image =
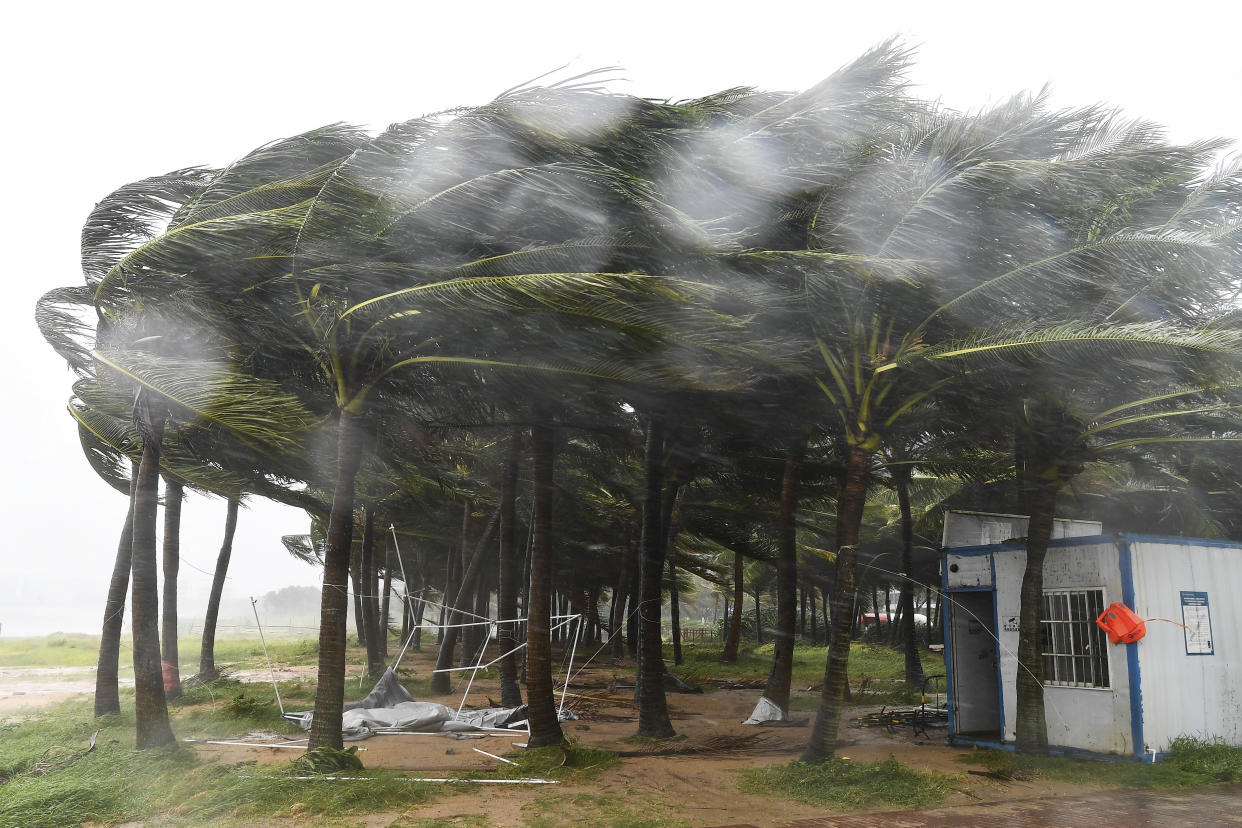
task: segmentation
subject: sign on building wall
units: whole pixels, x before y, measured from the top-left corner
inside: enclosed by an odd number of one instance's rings
[[[1207,592],[1191,591],[1180,591],[1186,650],[1187,655],[1214,655],[1208,597]]]

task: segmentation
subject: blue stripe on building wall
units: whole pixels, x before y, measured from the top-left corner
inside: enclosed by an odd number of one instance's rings
[[[1007,733],[1004,698],[1004,682],[1002,672],[1002,663],[999,637],[1001,630],[999,622],[999,613],[995,554],[990,554],[989,561],[992,589],[993,623],[993,632],[998,700],[999,730],[999,740],[1003,745]]]
[[[946,692],[946,708],[948,719],[948,734],[955,734],[954,720],[953,671],[953,654],[949,618],[951,607],[945,606],[945,602],[949,600],[947,581],[948,572],[945,558],[942,553],[940,568],[941,582],[940,599],[940,612],[942,627],[942,639],[944,643]]]
[[[1142,758],[1145,752],[1141,682],[1141,675],[1137,642],[1125,644],[1129,683],[1131,726],[1131,738],[1135,756]],[[1135,591],[1130,540],[1126,535],[1118,535],[1115,542],[1118,550],[1119,571],[1122,589],[1122,602],[1128,607],[1137,611],[1135,604]]]

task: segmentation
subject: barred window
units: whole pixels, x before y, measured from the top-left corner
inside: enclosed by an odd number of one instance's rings
[[[1041,648],[1043,671],[1044,685],[1100,688],[1110,688],[1106,633],[1094,622],[1104,610],[1104,596],[1102,588],[1082,591],[1044,591],[1041,627]]]

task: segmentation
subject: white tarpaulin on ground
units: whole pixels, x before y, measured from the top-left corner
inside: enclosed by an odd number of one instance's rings
[[[750,717],[742,722],[742,724],[753,725],[789,722],[789,718],[781,708],[765,696],[761,696]]]
[[[346,705],[342,718],[342,735],[347,740],[364,739],[376,732],[391,731],[422,732],[465,731],[489,728],[502,728],[527,716],[524,706],[516,709],[498,708],[456,711],[452,708],[438,703],[414,700],[398,681],[393,671],[389,668],[364,700]],[[286,716],[305,730],[310,730],[313,720],[313,711]]]
[[[444,729],[444,725],[454,719],[455,710],[444,705],[431,702],[407,701],[390,707],[374,708],[358,708],[344,712],[342,719],[342,733],[347,734],[358,734],[385,729],[403,730],[417,732],[437,732]]]

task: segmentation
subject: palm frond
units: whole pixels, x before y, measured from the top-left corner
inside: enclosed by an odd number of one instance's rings
[[[1105,325],[1071,323],[1031,330],[1010,330],[978,333],[962,341],[926,347],[910,354],[910,360],[960,361],[969,364],[1023,357],[1037,359],[1055,357],[1074,359],[1084,352],[1074,346],[1089,346],[1097,359],[1106,354],[1115,359],[1165,353],[1191,353],[1232,357],[1242,356],[1242,333],[1236,330],[1187,328],[1176,324],[1157,322]],[[901,363],[891,362],[878,368],[877,373],[899,368]]]
[[[88,373],[94,365],[90,353],[95,335],[95,326],[87,322],[87,314],[93,313],[90,290],[83,285],[56,288],[44,294],[36,303],[35,322],[45,340],[69,366],[76,373],[80,375]]]
[[[112,350],[107,353],[97,350],[92,353],[96,360],[141,387],[153,392],[173,404],[173,416],[186,421],[190,426],[201,420],[224,429],[263,453],[270,453],[277,448],[298,445],[315,419],[296,397],[284,391],[278,383],[242,374],[234,364],[159,357],[131,350]]]
[[[81,257],[82,269],[88,285],[93,285],[104,278],[123,258],[138,246],[164,231],[173,214],[206,185],[217,173],[200,167],[191,167],[127,184],[113,192],[96,204],[84,223],[81,234]]]

